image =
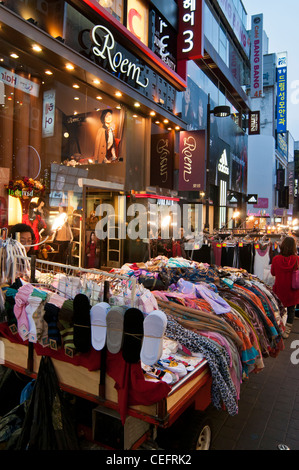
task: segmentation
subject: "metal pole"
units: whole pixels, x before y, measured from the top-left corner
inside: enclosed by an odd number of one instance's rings
[[[205,230],[209,231],[209,209],[210,183],[209,179],[210,161],[210,118],[211,114],[210,105],[210,94],[208,94],[207,115],[207,132],[206,136],[207,140],[206,151],[206,186],[205,190],[206,194],[206,206],[205,223],[205,227],[204,225]]]

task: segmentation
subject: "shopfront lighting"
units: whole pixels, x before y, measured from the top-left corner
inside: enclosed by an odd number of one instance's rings
[[[150,116],[154,116],[157,114],[153,111],[151,111],[150,114]]]
[[[102,100],[102,97],[101,96],[97,96],[96,99],[98,100]]]
[[[53,72],[49,70],[45,70],[45,74],[49,75],[53,75]]]
[[[211,114],[214,114],[215,117],[227,117],[231,115],[230,107],[222,105],[220,106],[216,106],[212,111],[210,104],[210,94],[208,94],[207,115],[207,132],[206,137],[207,135],[206,164],[206,202],[205,225],[205,230],[209,231],[209,209],[210,203],[209,205],[210,185],[209,177],[210,165],[210,136],[211,118]]]
[[[74,66],[70,63],[68,63],[65,65],[66,69],[71,71],[74,70]]]
[[[118,91],[116,93],[115,91],[115,96],[118,97],[122,97],[122,93]]]
[[[140,107],[140,103],[139,102],[135,102],[134,105],[134,107],[138,107],[136,108]]]
[[[78,89],[79,89],[79,85],[77,84],[73,84],[73,88]]]
[[[76,96],[75,98],[74,96],[74,100],[78,101],[79,99],[80,98]]]
[[[42,50],[42,49],[38,44],[34,44],[32,47],[33,51],[37,52],[41,52]]]
[[[10,56],[12,58],[17,59],[20,57],[15,53],[11,53]]]
[[[164,124],[168,124],[169,122],[169,120],[168,119],[164,119],[163,123],[164,121]]]
[[[180,131],[180,127],[178,126],[176,126],[175,129],[176,131]]]

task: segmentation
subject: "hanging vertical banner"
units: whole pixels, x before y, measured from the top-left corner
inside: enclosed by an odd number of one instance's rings
[[[55,90],[49,90],[43,93],[43,108],[42,131],[42,137],[49,137],[54,135],[55,115],[55,97],[56,93]]]
[[[205,130],[201,130],[197,131],[186,131],[180,132],[179,170],[179,191],[199,191],[205,189]]]
[[[258,98],[262,97],[263,91],[263,14],[260,14],[252,16],[251,31],[251,98]]]
[[[151,142],[151,160],[150,183],[151,186],[157,186],[163,188],[173,189],[173,173],[174,151],[174,137],[172,133],[162,134],[152,135]]]
[[[277,54],[277,132],[278,134],[287,132],[287,52]]]
[[[259,135],[260,133],[260,111],[252,111],[250,112],[249,113],[248,133],[250,135]]]
[[[203,0],[178,0],[179,14],[179,26],[177,44],[177,60],[194,60],[202,58],[204,54],[203,25]]]

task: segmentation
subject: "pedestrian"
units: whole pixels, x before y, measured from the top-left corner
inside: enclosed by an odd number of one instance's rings
[[[12,238],[13,239],[17,239],[17,234],[20,234],[19,239],[20,243],[25,247],[26,253],[28,257],[33,253],[33,246],[35,243],[35,237],[34,232],[32,228],[29,224],[22,223],[18,223],[11,227],[9,231],[8,236]]]
[[[273,289],[274,292],[287,310],[287,319],[285,332],[283,333],[283,337],[287,338],[291,331],[295,315],[296,304],[299,304],[299,289],[292,289],[292,274],[294,270],[298,269],[299,265],[299,261],[297,253],[297,247],[295,238],[291,236],[286,236],[280,246],[280,254],[275,256],[272,261],[271,273],[275,278]]]

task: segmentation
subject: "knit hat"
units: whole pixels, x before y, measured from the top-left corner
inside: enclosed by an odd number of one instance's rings
[[[75,351],[74,338],[73,315],[74,317],[73,304],[73,300],[66,300],[59,311],[58,318],[58,327],[60,331],[60,334],[62,338],[64,349],[67,355],[72,356]]]
[[[73,317],[74,329],[74,344],[78,352],[84,353],[89,351],[91,347],[91,329],[90,312],[91,306],[88,297],[84,294],[79,293],[75,297],[73,303],[73,307],[74,313]]]
[[[124,315],[124,328],[123,349],[122,354],[125,361],[129,363],[137,363],[140,359],[140,352],[142,343],[143,333],[143,328],[144,316],[142,312],[138,309],[134,308],[128,308]]]
[[[57,324],[58,320],[59,308],[53,304],[49,302],[47,302],[44,307],[45,310],[44,319],[48,325],[48,334],[49,344],[52,349],[57,349],[58,346],[61,345],[61,338]]]

